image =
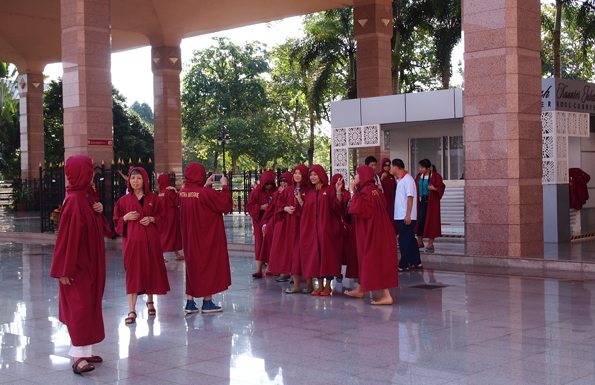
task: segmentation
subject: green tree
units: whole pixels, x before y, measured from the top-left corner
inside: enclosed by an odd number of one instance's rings
[[[0,173],[3,177],[12,178],[17,178],[20,174],[20,140],[19,117],[19,102],[16,91],[16,68],[11,68],[8,63],[0,63]]]
[[[51,163],[55,166],[64,160],[64,132],[63,115],[62,92],[62,79],[50,81],[47,89],[44,93],[44,155],[46,168]]]
[[[232,140],[226,147],[234,172],[241,157],[247,157],[259,164],[264,163],[263,154],[267,152],[267,157],[274,156],[268,151],[273,151],[276,147],[270,135],[270,122],[268,112],[268,100],[266,94],[266,85],[263,76],[269,69],[264,48],[258,43],[247,44],[241,47],[224,38],[214,38],[218,45],[199,51],[195,51],[190,62],[190,68],[183,80],[182,105],[182,122],[185,140],[191,143],[195,154],[206,154],[202,151],[207,148],[207,153],[214,153],[213,162],[213,170],[217,170],[220,147],[217,142],[222,124],[226,126]]]
[[[147,123],[148,125],[153,126],[154,124],[154,115],[152,110],[150,106],[145,102],[141,103],[140,105],[138,101],[136,101],[129,107],[136,112],[137,112],[141,119]]]

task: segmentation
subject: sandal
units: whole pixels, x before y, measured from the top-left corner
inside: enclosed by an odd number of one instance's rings
[[[302,293],[305,294],[310,294],[315,290],[313,289],[308,289],[306,288],[302,290]]]
[[[313,296],[317,296],[321,294],[322,290],[323,289],[319,289],[317,290],[312,292],[311,295]]]
[[[128,317],[124,319],[126,324],[131,324],[135,323],[135,319],[137,318],[137,315],[135,311],[132,311],[128,313]],[[134,317],[131,317],[130,314],[134,314]]]
[[[417,265],[413,265],[408,268],[411,270],[423,270],[424,268],[422,264],[421,263]]]
[[[320,291],[320,296],[328,296],[332,295],[332,291],[327,292],[329,293],[324,293],[324,291],[322,291],[321,293]]]
[[[409,268],[402,268],[398,267],[398,271],[400,272],[404,272],[409,271]]]
[[[153,309],[149,308],[149,305],[155,305],[153,301],[149,301],[151,302],[146,302],[146,303],[148,310],[148,314],[149,316],[153,316],[157,313],[155,308],[153,307]]]
[[[103,361],[102,357],[98,356],[93,356],[89,357],[86,357],[83,359],[90,363],[99,363],[103,362]]]
[[[290,289],[286,289],[285,293],[290,294],[302,293],[302,289],[300,288],[295,288],[297,289],[292,288]]]
[[[95,367],[94,365],[88,363],[82,367],[79,367],[80,362],[84,361],[87,359],[83,357],[76,359],[72,366],[73,370],[74,373],[77,374],[81,375],[83,373],[92,371],[96,368]]]
[[[262,278],[263,276],[262,272],[258,273],[253,273],[252,276],[254,278]]]

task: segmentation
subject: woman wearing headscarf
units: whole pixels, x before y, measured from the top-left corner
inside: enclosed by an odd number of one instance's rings
[[[417,221],[415,231],[417,235],[418,243],[418,248],[424,248],[423,238],[429,238],[429,242],[425,247],[425,251],[432,254],[435,250],[433,243],[436,238],[441,236],[441,223],[440,202],[445,190],[445,186],[443,179],[437,171],[435,166],[427,159],[422,159],[419,163],[420,174],[419,172],[415,180],[418,190],[419,201],[417,206],[418,210]],[[421,264],[413,267],[419,269],[423,267]]]
[[[275,258],[278,256],[270,253],[277,220],[277,216],[274,215],[279,208],[280,201],[280,197],[284,189],[291,185],[293,187],[293,177],[291,172],[284,172],[279,179],[279,186],[277,190],[273,195],[271,201],[263,215],[261,222],[262,226],[263,240],[258,259],[263,263],[270,264],[271,258]],[[288,280],[287,276],[279,277],[278,281],[281,282]],[[272,270],[267,269],[267,272],[271,271],[272,275],[276,275],[276,273],[272,273]]]
[[[176,190],[171,185],[171,180],[169,175],[165,174],[161,174],[158,178],[159,192],[159,197],[163,205],[164,211],[164,227],[161,233],[161,240],[162,250],[164,253],[171,252],[175,252],[175,260],[183,260],[184,258],[179,252],[182,248],[182,243],[180,223],[179,197]]]
[[[396,193],[396,188],[397,186],[395,178],[390,172],[391,166],[391,160],[388,158],[383,158],[381,165],[381,172],[377,174],[377,175],[381,182],[382,188],[385,198],[387,202],[387,212],[392,226],[394,230],[395,235],[399,235],[399,230],[397,222],[394,218],[394,205]]]
[[[92,346],[105,338],[105,334],[102,313],[102,299],[105,287],[106,273],[105,250],[103,231],[109,228],[107,220],[102,213],[104,207],[94,199],[91,193],[91,183],[93,176],[93,165],[89,156],[77,155],[67,159],[64,170],[69,183],[66,189],[66,194],[60,215],[60,231],[57,237],[51,268],[50,276],[59,279],[59,320],[67,326],[72,344],[69,354],[74,360],[72,367],[74,373],[79,374],[94,370],[93,362],[103,362],[101,357],[92,355]]]
[[[277,220],[271,248],[271,253],[275,257],[270,259],[269,269],[278,273],[285,275],[292,275],[294,284],[292,288],[286,290],[286,294],[293,294],[300,293],[309,294],[313,292],[313,286],[312,279],[308,278],[306,284],[306,288],[302,290],[300,286],[301,270],[301,217],[302,207],[298,202],[303,200],[303,198],[311,189],[308,182],[308,169],[305,165],[301,164],[294,168],[293,173],[293,186],[289,186],[282,192],[277,205],[277,211],[275,215]]]
[[[194,298],[203,296],[202,313],[219,312],[223,310],[221,306],[215,305],[211,296],[225,290],[231,285],[231,274],[223,216],[224,213],[229,213],[233,207],[232,197],[225,176],[221,177],[222,190],[218,191],[208,187],[214,183],[214,174],[207,181],[205,167],[198,163],[192,162],[187,165],[185,171],[185,187],[180,190],[181,226],[183,245],[186,267],[186,291],[187,299],[185,313],[194,313],[200,311],[196,306]]]
[[[257,278],[262,278],[263,274],[262,272],[263,262],[260,258],[260,253],[263,241],[262,219],[271,202],[276,189],[275,184],[275,180],[276,174],[272,171],[266,171],[261,174],[260,182],[255,189],[250,192],[246,206],[246,210],[252,219],[255,248],[256,272],[252,274],[252,277]]]
[[[135,309],[138,295],[147,294],[147,306],[149,316],[157,315],[152,295],[165,295],[170,289],[166,270],[163,260],[163,255],[160,235],[165,226],[163,205],[158,195],[149,190],[148,175],[142,167],[136,167],[130,172],[127,186],[130,193],[119,199],[115,206],[113,219],[116,232],[123,237],[122,248],[124,264],[126,275],[126,288],[129,304],[129,311],[125,324],[133,324],[138,316]]]
[[[300,241],[301,255],[301,265],[302,275],[307,278],[318,278],[319,287],[311,294],[326,296],[332,293],[331,283],[334,277],[340,276],[342,259],[342,242],[336,242],[343,237],[343,226],[341,220],[344,211],[342,187],[337,181],[337,186],[329,186],[328,181],[328,176],[322,166],[314,165],[309,172],[309,178],[312,189],[302,197],[298,197],[298,204],[302,206],[301,221],[301,237]]]
[[[349,184],[352,195],[349,212],[356,224],[357,234],[357,247],[359,274],[357,287],[353,291],[345,292],[347,295],[358,298],[363,298],[366,291],[382,290],[382,297],[376,301],[372,301],[372,305],[389,305],[394,302],[388,289],[398,286],[398,266],[397,245],[393,229],[386,211],[386,199],[380,190],[375,186],[374,172],[369,166],[359,166],[354,180]]]

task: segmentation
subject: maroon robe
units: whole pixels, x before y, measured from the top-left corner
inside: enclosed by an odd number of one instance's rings
[[[160,235],[165,225],[163,205],[157,194],[150,192],[147,173],[143,168],[137,167],[130,172],[137,170],[142,174],[144,191],[143,205],[141,205],[128,179],[127,185],[129,193],[118,200],[114,209],[113,221],[117,233],[122,236],[122,249],[124,265],[126,273],[126,291],[128,295],[133,293],[155,295],[165,295],[170,289],[167,273],[164,262]],[[123,217],[131,211],[137,211],[140,215],[137,220],[125,222]],[[144,227],[139,221],[145,217],[153,217],[156,222]]]
[[[162,203],[164,210],[164,227],[161,233],[161,243],[163,252],[175,252],[182,249],[182,242],[180,226],[180,221],[179,198],[178,194],[172,190],[166,188],[172,185],[169,175],[165,174],[161,174],[158,178],[159,190],[159,197]]]
[[[261,206],[265,204],[271,204],[273,195],[276,190],[275,186],[268,191],[265,191],[265,184],[270,182],[274,183],[276,175],[273,171],[265,171],[261,176],[259,185],[254,190],[250,192],[246,206],[246,210],[252,219],[254,240],[255,244],[255,259],[260,261],[260,255],[263,239],[262,225],[263,225],[262,219],[266,210],[262,210]]]
[[[349,239],[350,231],[350,225],[347,221],[347,205],[350,199],[350,195],[345,186],[345,181],[343,181],[342,191],[343,195],[343,214],[341,218],[343,226],[342,257],[342,265],[346,265],[348,258]],[[339,174],[336,174],[331,178],[330,185],[334,187],[339,179],[343,178],[343,175]]]
[[[301,262],[302,276],[308,278],[341,276],[343,226],[341,220],[343,212],[343,203],[337,199],[335,187],[328,184],[328,177],[323,167],[319,165],[315,165],[310,169],[310,173],[315,172],[322,182],[322,186],[318,191],[314,186],[304,197],[304,202],[302,207],[300,233]]]
[[[261,220],[262,225],[266,225],[263,237],[263,241],[258,259],[264,263],[269,263],[271,256],[271,248],[275,229],[277,221],[277,217],[275,214],[278,208],[278,205],[280,201],[281,191],[277,190],[274,194],[270,203]],[[292,173],[286,172],[281,175],[281,179],[283,178],[287,180],[289,186],[293,186],[293,178]]]
[[[399,234],[399,230],[397,222],[394,218],[394,210],[397,184],[394,176],[389,173],[382,181],[383,172],[377,174],[381,181],[382,186],[385,198],[387,202],[387,212],[396,236]],[[381,169],[384,171],[383,165],[387,162],[391,162],[389,158],[382,158]]]
[[[433,185],[439,191],[429,191],[427,211],[423,235],[424,238],[437,238],[441,236],[441,225],[440,202],[445,190],[445,185],[441,176],[436,172],[432,171],[431,174],[429,184]],[[419,173],[415,179],[417,191],[419,192],[419,181],[421,177],[421,173]],[[419,220],[416,225],[415,231],[417,234]],[[418,205],[418,219],[419,217],[419,203]]]
[[[301,275],[300,229],[301,215],[302,207],[296,202],[295,193],[297,189],[303,198],[311,189],[308,185],[308,168],[302,164],[295,167],[293,171],[299,170],[302,176],[302,180],[299,187],[294,185],[284,189],[279,198],[276,208],[276,222],[271,249],[271,255],[275,256],[269,260],[269,270],[278,273],[286,275]],[[286,206],[295,207],[295,214],[289,214],[283,210]]]
[[[94,171],[91,159],[85,156],[78,155],[68,158],[65,165],[65,173],[69,183],[59,219],[60,230],[55,245],[50,275],[55,278],[68,277],[75,279],[69,285],[59,284],[59,320],[67,326],[73,346],[86,346],[101,342],[105,337],[102,309],[102,299],[105,287],[106,275],[105,247],[103,233],[107,220],[104,215],[94,212],[91,206],[95,202],[90,193],[92,176]]]
[[[206,297],[224,291],[231,285],[231,278],[230,267],[224,223],[223,214],[231,211],[233,207],[232,195],[226,185],[219,191],[204,186],[206,181],[206,173],[204,167],[198,163],[189,163],[185,170],[185,187],[180,190],[181,227],[186,269],[186,294],[195,297]]]
[[[359,274],[358,282],[361,286],[362,291],[370,291],[398,287],[398,265],[397,244],[390,221],[386,213],[386,201],[384,195],[375,185],[373,170],[367,166],[361,166],[357,168],[360,180],[359,191],[353,194],[349,212],[356,224],[357,236],[357,247]]]

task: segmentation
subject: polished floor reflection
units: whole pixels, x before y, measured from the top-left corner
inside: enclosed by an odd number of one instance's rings
[[[122,259],[120,251],[107,251],[108,275],[103,307],[107,338],[94,349],[106,360],[96,370],[82,377],[72,374],[68,357],[69,341],[66,329],[58,320],[58,282],[49,277],[52,247],[0,242],[0,384],[74,384],[97,383],[124,384],[444,384],[595,384],[594,281],[572,281],[431,271],[401,274],[401,287],[392,291],[396,301],[393,307],[375,308],[366,301],[348,298],[340,293],[354,283],[349,279],[335,285],[333,296],[324,298],[282,293],[288,284],[280,284],[271,278],[252,280],[253,261],[247,258],[231,257],[233,287],[225,293],[214,297],[226,310],[220,314],[184,316],[184,263],[171,260],[167,265],[172,292],[156,300],[157,316],[148,319],[145,305],[139,301],[139,318],[134,326],[124,325],[127,307]]]

